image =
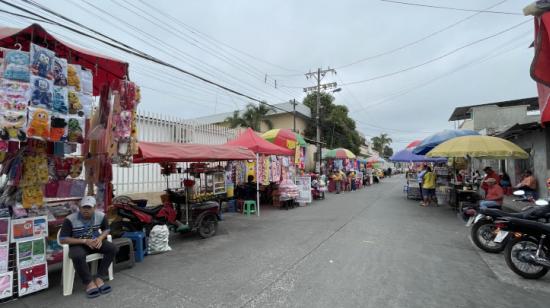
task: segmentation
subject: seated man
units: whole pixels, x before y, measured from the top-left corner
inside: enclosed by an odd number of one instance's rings
[[[527,195],[533,196],[535,198],[537,186],[537,182],[531,171],[525,171],[524,176],[522,180],[516,187],[518,189],[524,190],[525,191]]]
[[[86,288],[86,293],[88,298],[98,297],[99,295],[108,293],[112,290],[110,286],[106,285],[104,281],[108,276],[108,270],[117,252],[117,247],[106,239],[109,233],[109,226],[105,214],[95,210],[96,201],[93,196],[86,196],[81,200],[79,212],[68,215],[63,224],[60,233],[60,243],[69,245],[69,256],[73,262],[75,270],[78,274]],[[94,253],[99,253],[103,254],[103,258],[99,263],[97,277],[93,278],[86,262],[86,256]]]
[[[480,201],[480,208],[501,207],[503,202],[504,192],[501,186],[497,182],[494,178],[488,178],[483,182],[487,184],[487,193],[484,200]]]

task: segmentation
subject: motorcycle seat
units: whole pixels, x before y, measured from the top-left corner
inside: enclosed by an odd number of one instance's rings
[[[521,212],[513,213],[500,210],[496,209],[485,209],[479,210],[482,214],[493,217],[507,217],[523,219],[531,220],[535,220],[541,218],[545,218],[550,212],[546,207],[544,208],[533,207]]]
[[[144,207],[132,206],[136,209],[142,212],[149,214],[153,216],[157,214],[163,207],[163,204],[152,207]]]
[[[511,225],[520,225],[527,226],[533,229],[538,230],[544,233],[549,234],[550,234],[550,225],[530,220],[521,219],[517,218],[510,218],[509,221]]]

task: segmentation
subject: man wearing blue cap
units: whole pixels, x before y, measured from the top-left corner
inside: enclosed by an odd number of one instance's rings
[[[117,247],[106,239],[109,233],[109,227],[107,219],[104,213],[99,211],[95,211],[96,199],[92,196],[86,196],[81,200],[79,212],[68,215],[64,222],[60,232],[60,243],[69,245],[69,256],[73,262],[75,270],[81,278],[83,283],[86,287],[86,293],[88,298],[94,298],[110,292],[113,289],[104,282],[108,276],[108,270],[117,252]],[[86,256],[94,253],[102,253],[103,257],[99,265],[97,275],[94,279],[91,274],[89,268],[86,262]]]

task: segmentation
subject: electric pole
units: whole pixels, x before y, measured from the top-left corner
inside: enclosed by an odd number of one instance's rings
[[[316,135],[317,151],[316,172],[320,174],[321,158],[321,139],[320,116],[320,97],[321,89],[326,90],[338,87],[336,82],[324,84],[320,83],[327,73],[337,74],[335,70],[329,68],[325,70],[318,68],[317,72],[310,72],[305,74],[306,79],[314,78],[317,83],[317,86],[304,88],[304,92],[309,92],[314,91],[317,93],[316,110]]]
[[[296,133],[296,106],[297,104],[295,99],[294,99],[290,102],[293,106],[293,132]]]

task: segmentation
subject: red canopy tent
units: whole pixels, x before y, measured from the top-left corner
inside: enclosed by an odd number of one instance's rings
[[[244,132],[242,133],[235,139],[226,143],[226,145],[241,146],[245,147],[256,153],[256,174],[258,174],[259,154],[274,155],[283,155],[290,156],[294,155],[294,151],[271,143],[262,138],[255,133],[255,131],[249,128]],[[259,217],[260,214],[260,203],[259,186],[259,182],[260,181],[256,180],[257,198],[257,208],[256,212]]]
[[[63,41],[50,34],[38,24],[33,24],[24,29],[7,27],[0,27],[0,47],[15,49],[20,48],[15,44],[21,44],[21,50],[25,51],[29,51],[30,47],[30,42],[46,47],[55,52],[57,57],[66,58],[70,64],[77,64],[92,71],[94,76],[94,91],[93,95],[97,96],[102,86],[107,83],[109,84],[114,81],[128,78],[128,63],[84,49]]]
[[[281,155],[292,156],[294,155],[294,151],[274,144],[267,141],[259,136],[249,127],[245,132],[241,133],[237,138],[226,143],[226,145],[241,146],[247,148],[255,153],[259,154],[274,155]]]
[[[139,142],[139,153],[133,157],[134,163],[150,163],[173,162],[196,162],[217,161],[240,160],[252,160],[256,158],[255,154],[251,151],[243,147],[226,145],[213,145],[191,144],[160,142]]]

